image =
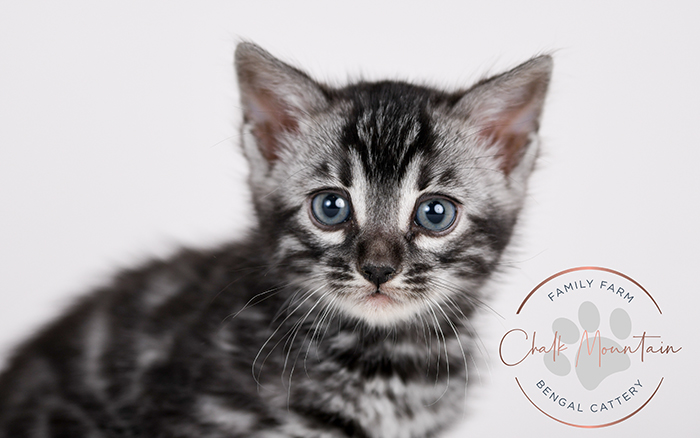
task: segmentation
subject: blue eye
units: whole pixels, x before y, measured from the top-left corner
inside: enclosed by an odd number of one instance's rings
[[[446,230],[454,223],[457,210],[455,205],[451,202],[443,198],[433,198],[420,203],[416,212],[415,220],[417,224],[430,231],[439,232]]]
[[[330,226],[337,225],[346,221],[350,215],[350,206],[348,201],[341,195],[334,193],[322,193],[315,196],[312,200],[311,207],[313,215],[317,221],[324,225]]]

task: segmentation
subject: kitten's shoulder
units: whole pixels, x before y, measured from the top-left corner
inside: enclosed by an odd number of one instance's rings
[[[41,329],[31,338],[17,348],[0,376],[0,417],[39,396],[46,397],[47,403],[53,398],[59,399],[64,391],[109,392],[112,397],[127,390],[134,373],[166,358],[167,346],[201,328],[202,320],[221,321],[244,304],[258,288],[256,275],[265,264],[261,254],[255,248],[253,238],[209,250],[182,249],[168,259],[153,259],[137,267],[120,271],[105,285],[82,297],[58,318]]]

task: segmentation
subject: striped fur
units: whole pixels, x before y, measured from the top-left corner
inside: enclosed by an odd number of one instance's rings
[[[479,291],[493,273],[513,231],[538,149],[537,128],[551,69],[551,58],[541,56],[501,75],[483,81],[468,90],[450,93],[401,82],[356,83],[340,89],[322,85],[250,43],[240,44],[236,61],[244,113],[241,144],[251,167],[250,185],[259,224],[241,241],[203,252],[184,250],[172,258],[119,274],[109,286],[94,292],[18,350],[0,380],[0,438],[37,437],[432,437],[462,414],[466,390],[470,332],[468,318],[483,299]],[[456,204],[457,216],[449,230],[439,233],[428,232],[416,222],[416,206],[434,196]],[[352,207],[348,220],[336,226],[320,225],[310,210],[314,195],[329,191],[342,195]],[[366,266],[391,266],[391,274],[382,280],[370,280]]]

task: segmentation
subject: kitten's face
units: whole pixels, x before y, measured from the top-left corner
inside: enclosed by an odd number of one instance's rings
[[[251,182],[262,229],[273,234],[276,261],[309,303],[359,319],[373,326],[387,326],[430,316],[458,301],[461,305],[473,303],[478,285],[491,273],[509,239],[537,151],[536,126],[550,65],[516,84],[483,85],[467,93],[449,94],[401,83],[361,84],[338,90],[326,89],[256,48],[247,47],[237,58],[247,122],[243,127],[245,152],[251,162]],[[508,94],[519,96],[512,105],[502,105]]]

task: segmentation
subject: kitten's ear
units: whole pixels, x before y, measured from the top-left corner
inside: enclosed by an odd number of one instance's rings
[[[553,66],[552,58],[547,54],[532,59],[507,72],[480,82],[470,89],[460,100],[454,108],[457,115],[468,117],[468,122],[478,135],[485,139],[498,150],[501,158],[501,168],[506,175],[511,173],[519,164],[538,130],[540,117]]]
[[[244,114],[244,122],[251,125],[260,153],[271,164],[278,158],[285,134],[299,133],[300,125],[306,116],[322,109],[328,104],[322,88],[303,72],[280,61],[253,43],[242,42],[238,45],[235,54],[235,62]]]

